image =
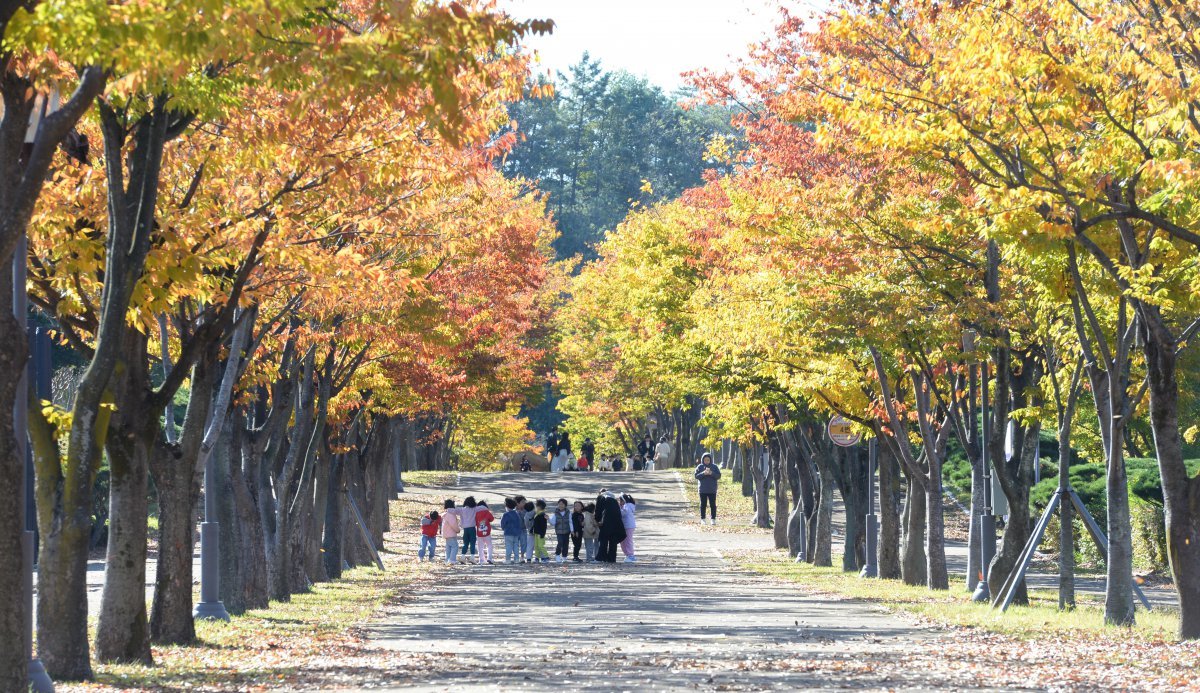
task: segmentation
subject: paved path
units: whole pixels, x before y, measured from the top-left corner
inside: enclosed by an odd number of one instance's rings
[[[941,634],[864,604],[806,595],[801,588],[737,569],[721,560],[718,549],[745,536],[704,532],[680,523],[687,511],[676,476],[670,471],[624,476],[601,474],[526,474],[462,475],[459,487],[445,493],[457,499],[472,494],[498,505],[504,495],[520,492],[531,498],[593,498],[601,484],[616,484],[639,499],[638,563],[609,565],[509,565],[452,567],[438,586],[423,591],[370,631],[379,646],[409,654],[424,665],[398,671],[392,685],[406,689],[659,690],[684,687],[716,690],[834,688],[957,688],[975,681],[934,679],[926,668],[905,662],[917,639],[932,644]]]

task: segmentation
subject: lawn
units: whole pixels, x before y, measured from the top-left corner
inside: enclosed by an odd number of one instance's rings
[[[230,623],[197,621],[197,642],[185,646],[153,647],[155,666],[96,664],[96,682],[85,684],[58,684],[58,691],[177,690],[248,690],[377,686],[393,677],[398,667],[414,666],[410,656],[377,650],[366,637],[362,627],[401,602],[405,594],[413,592],[441,569],[433,565],[415,563],[411,549],[415,546],[416,520],[435,499],[431,496],[407,495],[391,505],[393,531],[385,537],[385,573],[369,567],[354,568],[337,581],[315,585],[309,592],[293,596],[290,602],[273,603],[269,609],[252,611],[232,619]]]
[[[1082,600],[1078,609],[1069,613],[1059,613],[1054,592],[1033,592],[1031,607],[1011,607],[1004,615],[971,602],[961,583],[953,582],[949,591],[933,591],[892,580],[867,580],[835,568],[818,568],[791,560],[782,551],[727,553],[735,566],[796,583],[799,590],[829,599],[829,607],[836,610],[838,600],[849,599],[872,603],[883,609],[932,627],[929,640],[915,639],[910,665],[925,667],[931,672],[941,669],[983,673],[992,686],[1049,690],[1194,690],[1200,677],[1195,643],[1177,641],[1175,634],[1178,623],[1177,611],[1137,612],[1137,625],[1129,629],[1103,625],[1102,604],[1096,599]]]
[[[403,481],[408,485],[423,487],[450,488],[458,486],[458,472],[452,471],[411,471],[403,473]]]

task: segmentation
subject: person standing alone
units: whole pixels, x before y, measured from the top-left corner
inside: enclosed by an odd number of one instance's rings
[[[715,526],[717,517],[716,498],[721,470],[714,464],[711,453],[706,452],[702,455],[700,463],[696,468],[694,476],[698,481],[698,489],[700,501],[700,515],[702,524],[706,523],[706,506],[711,507],[711,520],[707,523]]]

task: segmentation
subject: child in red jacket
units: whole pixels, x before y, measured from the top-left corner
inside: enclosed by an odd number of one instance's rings
[[[478,550],[478,563],[493,565],[493,552],[492,523],[495,517],[484,501],[479,501],[475,519],[477,532]]]
[[[434,559],[436,550],[437,538],[441,525],[441,519],[438,512],[435,510],[426,514],[421,521],[421,530],[422,534],[420,542],[419,557],[419,561],[424,561],[427,549],[430,562]]]

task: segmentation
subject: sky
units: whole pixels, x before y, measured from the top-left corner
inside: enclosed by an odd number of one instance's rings
[[[777,21],[779,1],[763,0],[501,0],[501,5],[518,19],[545,18],[556,20],[556,29],[549,37],[533,37],[525,43],[540,54],[541,63],[534,68],[539,72],[566,70],[587,51],[608,70],[626,70],[670,91],[685,84],[680,74],[685,71],[704,67],[720,70],[736,67],[738,57],[746,55],[748,45],[763,40],[772,32]],[[789,5],[800,11],[819,9],[826,0],[797,0]]]

